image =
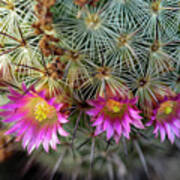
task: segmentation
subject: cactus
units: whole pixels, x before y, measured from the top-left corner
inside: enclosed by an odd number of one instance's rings
[[[180,0],[174,0],[49,0],[0,0],[0,89],[1,93],[0,97],[2,125],[7,129],[6,134],[11,135],[18,141],[22,142],[23,147],[28,150],[29,155],[38,153],[36,160],[46,166],[52,168],[51,179],[58,170],[75,178],[90,179],[94,177],[105,175],[111,179],[126,177],[128,169],[133,169],[137,163],[141,162],[147,175],[149,162],[146,157],[160,152],[152,147],[169,147],[168,138],[172,144],[180,138],[180,48]]]

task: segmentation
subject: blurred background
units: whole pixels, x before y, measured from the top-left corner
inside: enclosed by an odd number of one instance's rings
[[[121,161],[120,160],[116,167],[109,167],[106,173],[101,173],[104,171],[98,173],[92,174],[91,179],[98,180],[133,180],[180,180],[180,154],[179,150],[180,146],[180,142],[176,141],[175,145],[170,145],[168,142],[158,147],[151,147],[157,150],[153,154],[151,148],[147,149],[144,148],[143,151],[147,151],[151,151],[151,153],[144,155],[144,156],[148,170],[147,171],[138,156],[132,159],[133,150],[129,155],[124,155],[120,158],[125,159],[125,162]],[[64,172],[64,167],[61,168],[61,164],[60,166],[54,170],[49,164],[41,163],[38,161],[40,155],[41,157],[41,152],[34,153],[29,157],[26,152],[21,151],[17,150],[20,148],[18,144],[14,143],[12,139],[2,138],[2,135],[0,141],[1,145],[0,154],[0,180],[52,180],[63,180],[88,179],[88,175],[76,176],[76,173],[72,177],[73,172],[68,173],[68,167]],[[83,174],[86,172],[82,172],[79,174]],[[54,161],[54,166],[56,163]],[[51,153],[48,154],[51,155]]]

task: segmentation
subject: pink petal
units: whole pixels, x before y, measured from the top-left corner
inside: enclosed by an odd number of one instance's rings
[[[38,136],[37,134],[37,138],[36,149],[39,148],[39,147],[43,140],[46,134],[46,128],[41,128],[39,131]]]
[[[22,106],[22,104],[13,104],[9,103],[7,104],[6,104],[2,106],[0,106],[0,109],[9,110],[15,110],[17,108]]]
[[[109,127],[110,121],[110,120],[111,119],[108,118],[104,119],[103,129],[105,130]],[[104,116],[104,118],[105,118],[105,117]]]
[[[134,119],[141,119],[143,118],[139,115],[139,111],[137,111],[131,108],[127,109],[129,110],[130,116]]]
[[[69,133],[66,132],[61,126],[62,125],[58,125],[58,130],[59,134],[66,137],[67,136],[69,136]]]
[[[103,119],[103,115],[100,115],[95,121],[92,125],[92,126],[96,126],[101,124],[102,123],[104,118]]]
[[[56,99],[56,97],[52,98],[48,101],[48,104],[52,106],[54,103]]]
[[[61,115],[60,113],[56,114],[58,115],[58,121],[63,124],[69,122],[69,120]]]
[[[130,127],[129,123],[130,119],[128,115],[126,114],[124,117],[123,122],[122,120],[122,125],[124,130],[127,131],[128,135],[130,131]]]
[[[101,109],[99,108],[93,108],[85,112],[90,116],[94,116],[92,117],[97,116]]]
[[[22,95],[10,87],[9,90],[12,95],[16,97],[18,97],[22,96]]]
[[[0,116],[5,117],[10,116],[12,113],[12,111],[2,111],[4,112],[0,112]]]
[[[56,130],[57,129],[54,129],[51,141],[50,140],[50,144],[52,148],[52,149],[56,150],[56,145],[60,143],[57,137]]]
[[[168,123],[166,123],[165,126],[168,137],[168,138],[173,145],[175,137],[173,132],[172,132],[170,127]]]
[[[34,127],[33,128],[30,124],[29,128],[24,135],[23,138],[22,142],[24,142],[22,144],[24,149],[25,149],[27,145],[28,145],[30,141],[33,137]]]
[[[176,127],[180,128],[180,120],[176,119],[176,121],[175,119],[173,123]]]
[[[20,120],[23,116],[25,114],[15,113],[10,115],[12,116],[8,118],[3,120],[2,121],[6,123],[11,123],[11,122]]]
[[[156,117],[155,115],[151,117],[152,122],[153,121],[157,118]]]
[[[130,136],[128,132],[123,130],[123,135],[128,139],[130,139]]]
[[[43,142],[43,146],[46,152],[49,152],[49,141],[45,138]]]
[[[153,132],[154,134],[158,134],[157,133],[159,129],[159,125],[156,124]]]
[[[49,129],[47,126],[46,129],[43,131],[45,131],[44,138],[42,143],[44,148],[46,152],[49,152],[49,141],[50,141],[48,136],[50,135],[48,135],[49,131],[48,133]]]
[[[122,127],[119,121],[120,120],[116,120],[116,122],[114,124],[114,128],[119,136],[121,136],[122,132]]]
[[[162,143],[165,139],[165,134],[166,136],[165,130],[163,126],[160,126],[159,130],[160,128],[161,141]]]
[[[175,126],[172,124],[171,127],[173,131],[178,138],[180,138],[180,129]]]
[[[25,83],[23,81],[22,86],[22,88],[24,92],[28,90],[27,89]]]
[[[26,133],[23,137],[22,141],[22,145],[24,149],[25,149],[28,144],[29,144],[31,137],[32,136],[28,136]]]
[[[116,144],[118,144],[120,139],[120,136],[116,134],[115,133],[114,137]]]
[[[138,101],[138,97],[136,97],[130,100],[131,105],[132,104],[136,104]]]
[[[20,136],[26,132],[29,127],[29,124],[27,123],[22,123],[21,128],[20,128],[18,133],[17,136]]]
[[[8,98],[9,100],[14,101],[18,100],[20,97],[17,97],[9,95]]]
[[[96,131],[95,129],[94,135],[97,136],[103,132],[104,131],[102,126],[100,125],[101,126],[97,126]]]
[[[137,128],[142,129],[144,129],[144,126],[142,122],[141,121],[141,120],[136,119],[133,121],[133,125]]]
[[[37,145],[33,142],[32,142],[27,146],[28,154],[30,155],[35,148],[36,146]]]
[[[46,91],[47,90],[44,90],[38,93],[38,94],[41,98],[45,99]]]
[[[5,132],[6,135],[11,135],[9,134],[17,133],[20,127],[21,127],[21,123],[16,123],[18,124],[15,124],[12,128]]]
[[[57,111],[58,111],[62,108],[63,104],[61,102],[60,104],[56,104],[53,106],[55,106]]]
[[[52,140],[53,143],[54,141],[54,144],[60,144],[60,142],[58,138],[56,133],[53,133]]]
[[[90,100],[89,99],[88,104],[90,104],[91,106],[100,107],[102,108],[105,102],[104,98],[100,97],[99,97],[95,100]]]
[[[153,123],[153,121],[151,120],[144,125],[148,126],[151,126]]]
[[[107,137],[106,135],[108,141],[114,134],[114,130],[111,124],[109,122],[107,130]]]

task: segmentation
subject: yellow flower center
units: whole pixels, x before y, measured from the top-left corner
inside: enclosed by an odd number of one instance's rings
[[[119,112],[120,110],[121,109],[117,106],[115,106],[113,107],[112,108],[114,112]]]
[[[161,114],[165,113],[167,115],[171,114],[173,110],[174,104],[172,101],[167,101],[163,103],[160,105],[159,111]]]
[[[111,99],[107,101],[106,106],[108,110],[114,113],[119,113],[121,111],[123,104],[121,104],[121,103]]]
[[[166,107],[165,110],[165,114],[167,114],[167,115],[171,113],[173,110],[171,107]]]
[[[34,111],[35,119],[40,122],[41,122],[47,119],[50,113],[54,111],[54,107],[51,106],[45,102],[41,102],[37,104],[36,105]]]

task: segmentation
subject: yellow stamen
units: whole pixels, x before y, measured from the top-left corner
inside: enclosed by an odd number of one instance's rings
[[[166,107],[165,110],[165,114],[167,114],[167,115],[171,113],[173,110],[171,107]]]
[[[120,110],[121,109],[117,106],[115,106],[113,107],[112,108],[114,112],[119,112]]]
[[[111,99],[107,101],[106,106],[108,109],[108,110],[113,112],[116,113],[120,112],[122,108],[123,104],[120,103],[114,100]]]
[[[45,102],[41,101],[43,102],[41,102],[37,104],[36,105],[34,111],[35,119],[39,121],[40,122],[41,122],[47,119],[49,114],[52,110],[53,107],[52,107]]]
[[[160,114],[161,113],[165,113],[167,115],[171,114],[173,110],[174,103],[171,101],[167,101],[163,103],[162,103],[159,109]]]

